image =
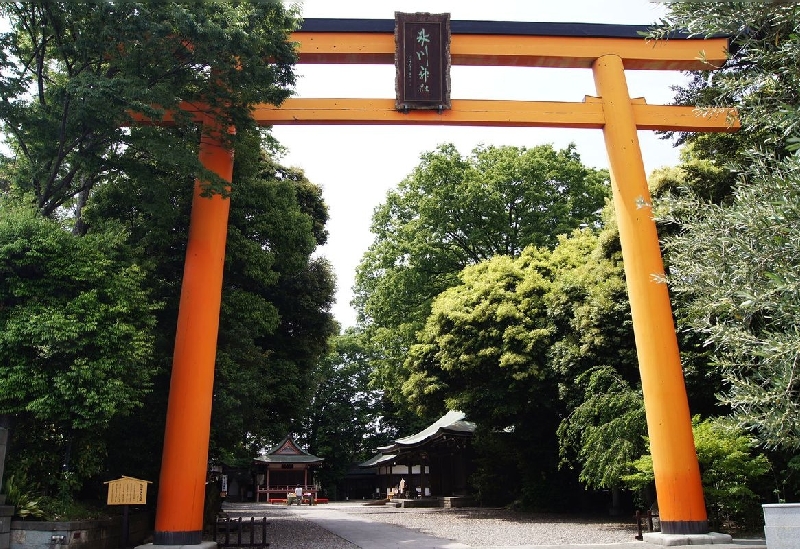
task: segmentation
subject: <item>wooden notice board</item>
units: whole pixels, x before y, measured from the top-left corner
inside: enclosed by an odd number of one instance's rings
[[[146,504],[147,484],[152,482],[122,475],[120,479],[105,482],[108,486],[107,505],[135,505]]]

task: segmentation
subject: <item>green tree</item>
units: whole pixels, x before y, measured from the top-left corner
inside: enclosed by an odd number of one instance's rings
[[[552,255],[552,286],[546,297],[549,316],[557,328],[548,355],[548,361],[559,381],[559,394],[564,415],[557,430],[561,467],[578,468],[578,480],[590,489],[618,489],[621,485],[620,476],[627,472],[626,464],[644,451],[642,440],[646,428],[630,309],[624,278],[618,234],[614,223],[610,223],[600,231],[576,231],[568,238],[562,238]],[[604,211],[604,217],[609,220],[614,213],[608,205]]]
[[[376,447],[389,443],[391,439],[384,430],[381,404],[382,396],[380,390],[370,389],[370,365],[366,347],[363,342],[363,335],[350,327],[343,334],[332,337],[329,351],[318,363],[313,373],[313,394],[299,433],[311,453],[326,458],[319,478],[329,497],[338,498],[346,496],[341,482],[354,463],[364,461],[374,454]]]
[[[407,377],[402,365],[409,348],[428,317],[433,299],[444,290],[458,283],[458,272],[498,255],[517,257],[527,245],[554,246],[557,236],[584,224],[593,225],[599,223],[599,211],[608,192],[608,172],[586,168],[572,146],[560,151],[547,144],[529,149],[513,147],[479,147],[470,156],[462,157],[453,145],[442,145],[436,150],[423,155],[420,164],[375,211],[372,227],[375,239],[358,268],[355,288],[357,309],[371,345],[380,350],[375,359],[375,379],[393,401],[403,403],[400,388]]]
[[[324,243],[327,214],[320,188],[310,183],[300,171],[281,167],[260,151],[257,137],[252,135],[237,150],[228,233],[212,417],[211,458],[233,464],[249,461],[257,449],[286,435],[302,417],[311,397],[311,375],[317,361],[327,350],[327,339],[338,330],[330,312],[334,289],[333,275],[326,260],[311,257],[317,246]],[[141,169],[150,171],[97,189],[86,215],[90,234],[109,220],[129,224],[131,236],[127,244],[137,259],[147,266],[153,291],[165,304],[164,313],[159,316],[159,361],[166,376],[172,354],[192,191],[190,182],[171,173],[164,174],[137,151],[130,152],[142,158]],[[145,412],[162,418],[167,385],[155,396],[159,400]],[[146,426],[157,420],[142,420]]]
[[[612,367],[599,367],[583,373],[574,381],[576,385],[584,389],[583,399],[561,423],[557,433],[564,464],[580,463],[579,480],[588,487],[596,489],[605,488],[615,489],[622,486],[622,478],[631,471],[629,463],[644,452],[643,435],[646,431],[645,413],[641,390],[624,379]]]
[[[613,227],[599,233],[586,229],[561,237],[553,251],[529,248],[516,260],[503,255],[464,270],[461,283],[437,296],[425,329],[418,335],[419,342],[411,347],[406,368],[412,373],[403,387],[412,403],[423,407],[461,409],[484,430],[488,447],[499,443],[492,434],[511,428],[502,447],[517,448],[519,471],[534,469],[562,484],[561,497],[566,500],[570,485],[569,471],[575,466],[580,470],[577,479],[589,488],[619,488],[621,475],[628,473],[627,463],[641,454],[646,427],[628,302],[616,232]],[[542,493],[542,486],[523,486],[523,499],[535,504]],[[556,476],[555,428],[566,478]],[[491,475],[481,471],[479,477],[491,484]],[[538,433],[535,442],[524,438],[531,433]]]
[[[250,107],[263,102],[278,104],[291,93],[295,52],[287,37],[296,24],[293,12],[286,10],[280,2],[224,3],[194,3],[114,1],[67,3],[43,0],[34,2],[5,2],[0,5],[0,15],[10,21],[10,32],[0,35],[0,124],[14,155],[2,159],[11,169],[13,187],[32,194],[39,211],[51,216],[59,207],[85,203],[92,188],[107,175],[124,169],[119,160],[129,147],[147,150],[165,164],[179,166],[185,173],[199,173],[193,115],[179,111],[183,101],[219,116],[223,127],[234,126],[241,131],[251,127]],[[159,121],[167,110],[173,113],[177,127],[167,130],[150,128],[130,131],[123,128],[137,111]],[[220,192],[225,188],[219,178],[210,178],[212,190]]]
[[[410,401],[425,411],[427,407],[441,414],[442,408],[461,410],[478,425],[479,437],[487,445],[480,448],[482,468],[476,479],[480,495],[489,503],[502,496],[517,498],[526,506],[555,508],[563,497],[554,487],[557,458],[555,431],[557,424],[557,387],[546,358],[554,329],[548,318],[544,298],[550,284],[547,261],[551,252],[530,246],[517,258],[499,256],[467,268],[461,273],[461,283],[442,292],[434,301],[431,314],[408,354],[406,368],[412,373],[402,387]],[[499,461],[490,458],[491,448],[503,451],[502,463],[517,473],[518,482],[505,495],[490,488],[503,476],[486,468],[487,463]]]
[[[775,1],[754,3],[744,1],[707,3],[701,10],[693,1],[669,2],[667,16],[654,36],[662,36],[672,30],[682,30],[696,36],[726,35],[730,38],[729,59],[720,70],[695,72],[689,85],[679,90],[676,102],[704,107],[736,107],[743,128],[735,134],[684,134],[680,140],[696,144],[697,153],[715,160],[732,162],[741,166],[748,164],[748,150],[770,151],[781,157],[800,144],[797,123],[800,118],[800,80],[796,77],[800,70],[800,36],[797,32],[800,8],[796,3]]]
[[[105,449],[103,436],[113,418],[131,415],[151,389],[155,369],[152,358],[155,303],[146,288],[145,273],[123,252],[124,232],[119,228],[83,238],[73,237],[61,223],[41,218],[32,208],[0,198],[0,271],[3,282],[0,286],[0,412],[17,418],[14,461],[31,477],[51,480],[51,489],[59,482],[68,481],[62,488],[71,489],[100,469]],[[39,455],[45,440],[50,444],[46,451],[49,463]],[[24,429],[33,422],[38,428],[34,430]],[[25,440],[39,441],[28,445],[18,443]],[[52,474],[62,469],[62,476]]]
[[[721,392],[721,400],[729,405],[739,425],[756,436],[765,447],[797,451],[800,447],[800,385],[797,379],[799,314],[798,261],[800,257],[798,226],[800,214],[800,158],[790,157],[782,162],[757,162],[738,187],[730,206],[718,206],[696,199],[687,199],[681,204],[669,209],[684,232],[666,242],[671,265],[670,281],[673,291],[683,296],[685,302],[681,313],[693,329],[705,336],[706,344],[714,349],[714,360],[726,383]]]
[[[436,406],[434,413],[441,413],[443,404],[447,409],[463,410],[471,420],[486,428],[503,429],[514,425],[530,409],[542,401],[541,396],[533,390],[548,377],[545,359],[554,329],[548,320],[544,297],[550,281],[536,269],[537,263],[544,263],[547,252],[530,247],[517,259],[499,256],[466,269],[461,274],[461,283],[442,292],[434,301],[431,313],[417,343],[409,350],[407,367],[412,373],[402,389],[419,406]]]

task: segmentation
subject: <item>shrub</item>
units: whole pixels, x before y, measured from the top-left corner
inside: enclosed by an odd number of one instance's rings
[[[771,466],[764,454],[754,455],[754,442],[739,429],[718,418],[701,421],[698,415],[693,420],[693,430],[709,521],[711,528],[752,531],[757,530],[762,524],[761,520],[760,497],[756,491]],[[652,457],[648,454],[631,463],[635,472],[622,478],[629,488],[641,490],[654,480]]]
[[[12,475],[7,480],[4,486],[8,504],[15,506],[14,516],[24,519],[31,518],[40,518],[44,515],[44,511],[40,505],[40,499],[35,496],[37,490],[35,486],[30,484],[26,478]]]

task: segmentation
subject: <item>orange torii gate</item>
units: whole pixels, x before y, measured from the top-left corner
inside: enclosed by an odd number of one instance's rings
[[[397,110],[394,99],[289,99],[280,107],[259,105],[252,114],[259,125],[292,124],[380,124],[560,127],[603,129],[609,159],[614,203],[620,235],[651,445],[663,534],[706,534],[708,525],[679,353],[663,266],[636,129],[688,131],[733,131],[737,126],[733,110],[713,110],[700,114],[691,107],[651,105],[629,96],[624,70],[704,70],[721,66],[726,61],[727,39],[690,40],[680,36],[657,42],[644,41],[639,33],[646,27],[616,25],[453,21],[449,55],[452,65],[592,68],[598,97],[588,97],[581,103],[452,99],[450,110]],[[203,506],[214,368],[229,201],[218,196],[201,198],[199,180],[195,189],[177,330],[154,538],[155,545],[201,544]],[[308,19],[292,38],[298,43],[299,63],[332,64],[395,64],[395,20],[356,20]],[[234,156],[212,135],[203,137],[199,154],[205,166],[230,182]]]

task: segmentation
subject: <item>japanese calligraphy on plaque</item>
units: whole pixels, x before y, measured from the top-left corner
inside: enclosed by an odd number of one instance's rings
[[[429,109],[441,110],[450,108],[450,14],[410,13],[395,12],[395,34],[396,50],[395,54],[396,74],[396,110]]]
[[[147,484],[152,482],[125,476],[123,476],[119,479],[105,482],[108,486],[107,504],[111,505],[146,504]]]

